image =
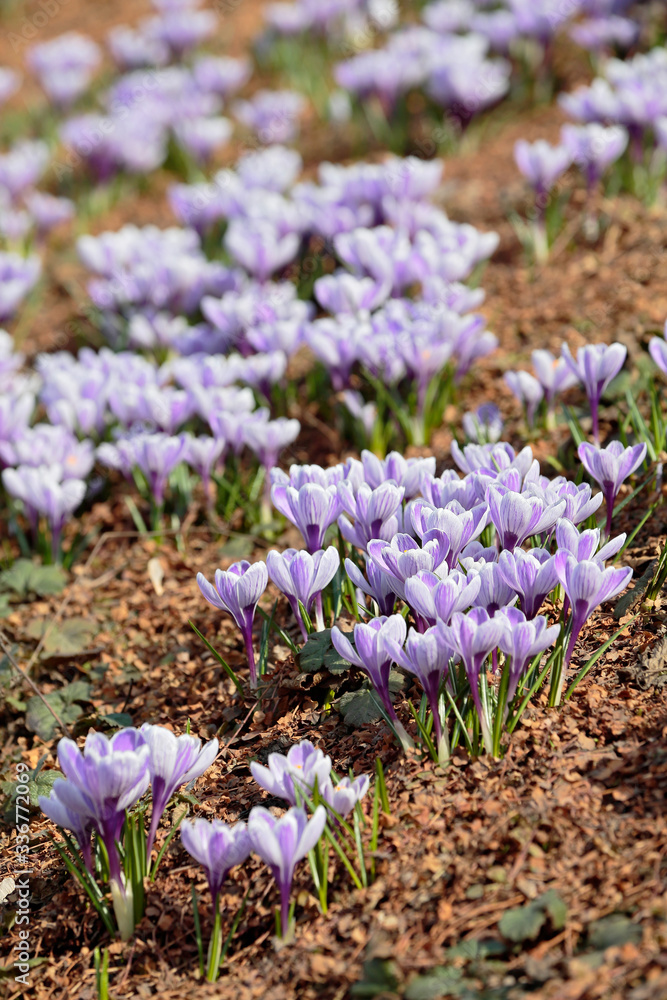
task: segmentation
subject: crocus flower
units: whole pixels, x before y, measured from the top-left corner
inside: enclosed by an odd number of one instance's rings
[[[367,793],[370,783],[369,775],[361,775],[354,779],[343,777],[335,785],[331,779],[323,784],[320,790],[322,797],[335,813],[344,818],[353,810],[356,805]]]
[[[644,443],[625,448],[620,441],[614,440],[605,448],[597,447],[587,442],[582,442],[578,449],[579,458],[589,474],[600,486],[604,495],[607,511],[606,531],[609,537],[611,531],[614,502],[621,485],[638,467],[644,461],[648,446]]]
[[[436,529],[426,535],[422,547],[409,535],[399,532],[387,543],[380,539],[374,539],[368,542],[367,551],[372,561],[387,575],[388,583],[398,596],[405,599],[404,585],[408,578],[423,570],[431,572],[436,570],[444,560],[449,549],[449,540],[443,531]]]
[[[527,371],[507,371],[504,376],[504,381],[514,396],[524,408],[526,420],[529,427],[533,427],[537,410],[544,397],[544,391],[539,381]]]
[[[478,572],[469,578],[457,570],[453,570],[444,579],[440,579],[435,573],[423,571],[419,572],[405,581],[404,592],[404,599],[414,613],[429,627],[435,625],[438,619],[448,625],[454,612],[464,612],[473,605],[481,588],[482,578]]]
[[[564,145],[552,146],[544,140],[539,140],[531,144],[524,140],[517,140],[514,149],[514,155],[516,163],[520,171],[534,189],[537,195],[542,195],[551,190],[557,180],[568,168],[573,160],[570,152]]]
[[[278,753],[269,754],[266,767],[253,760],[250,765],[251,773],[259,785],[271,794],[284,799],[293,806],[297,805],[304,794],[312,797],[316,784],[319,790],[329,781],[332,763],[330,757],[306,739],[291,747],[286,756]]]
[[[449,637],[435,625],[423,633],[413,629],[409,629],[405,648],[387,638],[387,648],[391,653],[393,660],[406,670],[417,677],[426,694],[433,717],[439,758],[443,764],[449,755],[447,732],[443,729],[439,703],[439,693],[443,679],[447,673],[452,659],[458,659],[458,653]]]
[[[474,411],[464,413],[462,417],[462,426],[468,440],[479,444],[494,443],[498,441],[502,434],[504,423],[498,407],[494,404],[483,404]]]
[[[396,514],[399,509],[404,496],[404,489],[391,481],[382,482],[375,490],[363,482],[355,492],[351,483],[344,480],[337,485],[338,496],[344,511],[355,519],[354,526],[344,514],[339,517],[338,522],[343,537],[352,544],[365,550],[368,542],[377,538],[388,540],[393,537],[400,526]]]
[[[146,849],[149,859],[158,825],[168,803],[177,788],[194,780],[202,775],[214,761],[220,746],[217,739],[212,739],[202,748],[200,739],[186,733],[178,737],[163,726],[146,724],[141,725],[140,732],[151,750],[148,763],[151,781],[152,803],[152,814]]]
[[[94,866],[91,843],[91,834],[97,827],[91,814],[80,812],[67,806],[60,798],[59,792],[61,787],[66,784],[64,779],[58,778],[53,784],[49,796],[39,796],[39,803],[41,810],[50,820],[63,829],[71,831],[75,836],[87,869],[90,873],[94,875]]]
[[[457,500],[448,501],[444,508],[435,508],[425,500],[417,499],[409,505],[409,513],[412,524],[418,536],[425,539],[431,531],[438,530],[444,532],[451,544],[446,558],[447,565],[451,570],[457,565],[460,555],[465,546],[482,532],[487,522],[488,510],[486,504],[479,504],[466,511]]]
[[[499,641],[500,649],[510,658],[509,675],[505,713],[515,694],[519,681],[523,675],[529,662],[538,654],[545,650],[555,642],[560,632],[560,625],[548,626],[546,617],[542,616],[527,620],[523,612],[511,607],[501,611],[510,626],[502,634]]]
[[[487,489],[487,500],[489,507],[489,516],[495,527],[501,548],[511,550],[522,544],[531,536],[552,529],[565,510],[565,500],[560,500],[554,503],[547,503],[536,496],[526,496],[513,491],[502,485],[493,483]]]
[[[246,824],[240,821],[232,827],[217,819],[211,821],[201,818],[182,821],[180,834],[183,845],[189,854],[204,868],[210,888],[213,903],[214,915],[217,908],[217,900],[222,886],[231,868],[244,862],[251,852],[251,844]]]
[[[368,595],[375,601],[380,615],[389,616],[393,614],[396,598],[396,594],[390,585],[390,578],[373,561],[370,557],[366,556],[366,579],[359,568],[349,558],[345,558],[345,569],[356,590]]]
[[[615,596],[625,589],[633,574],[632,567],[603,569],[597,561],[589,560],[578,561],[572,554],[566,551],[556,552],[555,564],[559,579],[563,586],[571,607],[570,628],[570,638],[565,657],[565,665],[569,665],[575,644],[585,623],[595,609],[603,602]],[[565,674],[563,670],[555,703],[559,705]]]
[[[535,547],[528,552],[516,547],[513,551],[505,550],[501,552],[498,561],[498,571],[507,583],[521,598],[521,606],[526,619],[532,620],[538,613],[546,597],[557,584],[558,579],[553,558],[547,550]],[[557,524],[563,524],[562,518]]]
[[[0,323],[13,316],[23,300],[36,283],[41,271],[41,260],[35,256],[25,258],[13,252],[0,251]]]
[[[298,489],[281,483],[273,485],[271,489],[271,499],[276,509],[298,528],[304,539],[307,549],[311,554],[323,548],[325,532],[337,520],[342,508],[335,484],[324,486],[314,482],[302,484]]]
[[[548,411],[552,409],[555,398],[558,394],[575,385],[578,379],[576,375],[572,372],[563,358],[556,358],[548,351],[543,349],[533,350],[531,357],[535,375],[543,390]]]
[[[567,123],[561,127],[561,137],[563,144],[569,152],[572,160],[580,169],[584,175],[589,192],[594,189],[607,167],[621,156],[627,147],[629,137],[628,130],[619,125],[605,126],[598,123],[591,123],[583,125],[575,125]]]
[[[83,500],[86,492],[86,484],[81,480],[73,478],[62,481],[61,466],[39,466],[33,467],[22,465],[15,469],[5,469],[2,473],[2,481],[7,493],[22,502],[32,528],[36,532],[40,515],[45,516],[51,530],[52,538],[52,548],[54,559],[58,557],[62,528]]]
[[[608,541],[599,549],[601,534],[599,528],[585,530],[580,532],[571,521],[562,517],[556,525],[556,538],[558,549],[571,553],[578,561],[591,560],[597,562],[602,568],[606,560],[617,554],[625,542],[627,534],[623,533]]]
[[[359,623],[354,626],[354,646],[338,627],[334,626],[331,631],[331,640],[338,653],[346,660],[366,673],[378,695],[404,749],[412,747],[413,743],[398,718],[392,703],[389,690],[389,678],[392,659],[392,655],[388,647],[387,640],[402,646],[406,635],[407,627],[403,615],[398,614],[371,619],[367,624]]]
[[[482,608],[474,608],[466,614],[455,613],[452,617],[450,626],[439,623],[436,627],[440,629],[445,640],[450,643],[462,659],[470,687],[471,695],[478,715],[483,736],[487,749],[492,748],[492,738],[490,721],[483,706],[479,686],[480,674],[484,663],[490,653],[497,648],[504,632],[508,626],[506,618],[500,614],[492,617]]]
[[[305,809],[297,807],[290,808],[279,820],[266,809],[258,806],[252,809],[248,821],[248,834],[252,848],[269,867],[278,886],[281,898],[281,936],[286,939],[289,929],[289,908],[291,887],[296,864],[314,849],[323,832],[326,821],[326,808],[320,804],[309,819]]]
[[[100,733],[90,732],[86,738],[83,754],[73,740],[62,738],[58,746],[58,759],[66,780],[58,782],[57,798],[65,808],[92,822],[103,841],[109,860],[110,884],[118,926],[124,941],[131,936],[134,926],[134,916],[131,889],[125,884],[118,847],[126,811],[134,805],[147,789],[150,779],[148,767],[149,748],[139,730],[128,728],[116,733],[110,740]],[[48,809],[48,799],[40,796],[40,807],[43,799]]]
[[[91,39],[75,31],[70,31],[51,40],[32,47],[27,54],[27,63],[52,101],[61,107],[67,107],[85,91],[101,58],[100,49]]]
[[[500,570],[498,563],[490,562],[482,565],[478,572],[480,579],[480,587],[478,594],[473,603],[475,607],[482,607],[492,616],[499,610],[515,603],[518,595],[515,589],[509,585]]]
[[[308,613],[316,600],[317,626],[320,632],[324,627],[321,605],[321,593],[335,576],[340,564],[340,557],[337,549],[332,545],[325,550],[319,550],[312,555],[304,550],[287,549],[282,554],[273,549],[267,553],[266,563],[269,576],[287,598],[293,613],[300,626],[304,641],[307,640],[308,634],[299,609],[299,601]]]
[[[248,659],[251,687],[257,687],[257,673],[252,638],[252,627],[257,604],[268,583],[268,571],[265,563],[261,562],[252,564],[245,559],[231,565],[227,571],[215,570],[215,586],[211,585],[202,573],[197,573],[197,583],[205,599],[214,606],[230,613],[241,631]]]
[[[649,343],[649,352],[654,362],[663,374],[667,375],[667,342],[664,338],[658,337],[652,337]],[[667,330],[667,323],[665,325]]]
[[[586,345],[578,349],[576,360],[572,355],[567,344],[562,344],[561,355],[572,372],[584,386],[589,402],[591,411],[594,441],[599,445],[598,411],[600,400],[606,388],[623,367],[627,353],[627,348],[618,342],[611,345],[600,344]]]
[[[374,489],[387,480],[391,480],[405,491],[404,498],[409,501],[419,493],[421,479],[424,474],[435,474],[435,457],[424,457],[406,459],[398,452],[390,452],[385,459],[379,459],[374,453],[364,449],[361,453],[361,466],[363,474],[363,480]],[[348,460],[348,468],[353,460]]]
[[[19,89],[21,83],[21,76],[16,72],[6,67],[0,67],[0,107]]]

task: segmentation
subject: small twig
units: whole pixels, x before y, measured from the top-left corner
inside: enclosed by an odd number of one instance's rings
[[[33,680],[23,668],[18,664],[13,655],[4,632],[0,630],[0,646],[12,666],[16,671],[28,684],[54,718],[56,722],[65,736],[69,736],[69,731],[53,707],[47,700]]]

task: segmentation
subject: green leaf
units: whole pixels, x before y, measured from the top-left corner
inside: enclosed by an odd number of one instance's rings
[[[499,930],[506,939],[516,943],[536,939],[548,920],[553,930],[560,930],[564,926],[567,915],[567,906],[556,891],[552,889],[521,907],[514,908],[505,912],[499,922]]]
[[[460,958],[468,961],[481,960],[491,957],[503,955],[507,952],[507,948],[505,944],[499,940],[494,938],[480,940],[468,940],[460,942],[446,950],[449,958],[454,959]]]
[[[26,629],[26,633],[29,638],[39,641],[45,636],[42,653],[45,657],[54,656],[76,656],[89,648],[98,628],[96,623],[84,618],[70,618],[50,628],[51,622],[50,618],[39,618],[32,621]]]
[[[353,692],[348,692],[343,695],[338,703],[339,710],[346,724],[351,726],[358,727],[378,722],[382,718],[382,714],[378,706],[378,702],[372,691],[366,687]]]
[[[499,929],[503,936],[509,940],[516,943],[536,939],[547,919],[546,914],[540,907],[535,906],[534,902],[526,905],[508,910],[504,913],[499,922]]]
[[[555,890],[551,889],[541,896],[535,901],[540,903],[549,916],[552,928],[557,931],[562,929],[565,925],[567,914],[567,905]]]
[[[623,914],[615,913],[594,922],[588,926],[588,944],[596,950],[604,950],[610,947],[619,946],[629,943],[637,944],[641,941],[643,934],[641,926]]]
[[[50,596],[60,593],[63,589],[67,580],[67,574],[60,565],[44,566],[35,564],[29,559],[22,558],[16,560],[9,569],[0,574],[0,590],[11,590],[20,597],[25,597],[28,593],[33,593],[39,596]]]
[[[53,770],[43,771],[41,760],[36,768],[28,772],[17,782],[12,781],[0,783],[0,789],[7,798],[4,812],[7,819],[14,815],[18,784],[27,785],[30,805],[33,809],[39,808],[39,795],[50,796],[54,781],[65,776],[59,770]]]
[[[351,986],[350,995],[354,997],[367,998],[373,998],[383,993],[396,991],[398,983],[393,963],[376,958],[363,963],[363,979]]]
[[[0,574],[0,589],[4,591],[10,590],[23,597],[28,591],[28,584],[33,568],[32,560],[21,558],[14,561],[11,567]]]
[[[332,674],[341,674],[350,669],[350,663],[341,656],[332,645],[330,628],[319,632],[312,633],[298,655],[298,661],[300,668],[303,672],[315,672],[325,669]],[[350,638],[353,633],[342,633]]]
[[[89,700],[91,685],[84,681],[76,681],[66,686],[59,691],[50,693],[44,696],[44,700],[51,706],[65,725],[71,725],[82,716],[83,710],[76,702]],[[36,733],[45,741],[50,740],[56,733],[58,726],[55,718],[38,696],[33,696],[27,701],[26,724],[27,728]]]
[[[42,597],[51,596],[61,593],[64,588],[67,581],[67,572],[60,566],[52,565],[50,566],[33,566],[29,581],[29,590]]]
[[[460,996],[466,991],[462,972],[459,968],[437,967],[427,973],[419,976],[411,981],[404,994],[405,1000],[438,1000],[443,997]]]

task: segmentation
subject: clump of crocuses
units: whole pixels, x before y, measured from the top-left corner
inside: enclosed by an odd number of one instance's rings
[[[214,738],[202,748],[200,739],[186,733],[178,737],[162,726],[145,725],[141,729],[124,728],[110,738],[92,730],[88,735],[82,752],[73,740],[64,737],[58,744],[58,759],[65,778],[55,779],[50,795],[39,797],[40,808],[61,830],[73,832],[80,854],[80,859],[71,839],[65,839],[70,851],[68,868],[76,874],[109,928],[109,911],[98,885],[104,871],[108,879],[118,929],[123,939],[131,937],[136,922],[143,914],[144,880],[151,867],[151,852],[160,819],[177,789],[201,776],[213,762],[218,750],[218,741]],[[138,804],[150,786],[152,794],[152,816],[147,839],[144,831],[143,808]]]

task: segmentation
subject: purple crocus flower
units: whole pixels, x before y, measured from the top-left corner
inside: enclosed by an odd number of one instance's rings
[[[58,782],[58,800],[68,810],[93,823],[106,848],[109,864],[110,883],[119,929],[124,940],[131,936],[134,926],[134,913],[131,893],[122,873],[118,845],[127,810],[135,804],[147,789],[150,779],[148,767],[149,748],[140,732],[128,727],[117,733],[109,740],[102,734],[95,732],[88,733],[82,753],[73,740],[64,737],[58,744],[58,759],[66,780]],[[48,798],[44,802],[48,809]]]
[[[531,357],[534,371],[537,379],[542,387],[547,407],[551,411],[556,396],[577,383],[577,376],[573,374],[563,358],[556,358],[547,350],[540,349],[533,351]]]
[[[494,443],[498,441],[502,434],[504,423],[498,407],[494,404],[483,404],[475,410],[464,413],[462,417],[462,426],[465,434],[469,441],[479,444]]]
[[[53,784],[49,796],[39,796],[39,803],[41,810],[50,820],[63,829],[71,831],[75,836],[87,869],[91,874],[95,872],[92,852],[91,835],[96,828],[96,824],[91,814],[80,812],[70,808],[60,799],[60,788],[66,784],[65,779],[58,778]]]
[[[368,775],[361,775],[353,779],[345,776],[334,785],[332,780],[327,781],[320,789],[322,798],[333,811],[340,816],[345,817],[350,813],[366,794],[369,788],[370,782]]]
[[[126,438],[121,438],[114,444],[105,443],[99,446],[97,454],[101,462],[114,468],[120,469],[126,477],[130,476],[134,467],[138,468],[145,476],[154,499],[156,507],[161,508],[164,500],[164,493],[169,477],[178,464],[183,460],[187,444],[185,435],[176,437],[163,433],[138,433]]]
[[[649,352],[653,361],[663,374],[667,375],[667,342],[664,338],[658,337],[652,337],[649,343]],[[667,333],[667,322],[664,329]]]
[[[599,528],[585,530],[580,532],[570,520],[561,517],[556,527],[556,538],[558,549],[571,553],[578,561],[591,560],[597,562],[602,568],[606,560],[617,554],[624,544],[627,533],[623,533],[608,541],[600,548],[601,533]]]
[[[299,249],[299,236],[295,233],[282,234],[268,219],[244,219],[231,220],[225,235],[225,246],[236,262],[240,264],[254,277],[261,282],[266,282],[274,272],[284,267],[293,260]]]
[[[324,550],[318,550],[312,555],[305,550],[298,551],[292,548],[285,550],[282,554],[273,549],[267,553],[266,562],[269,576],[287,598],[293,613],[299,624],[304,640],[309,637],[299,609],[299,601],[308,613],[316,601],[317,627],[320,632],[325,627],[322,617],[321,598],[322,592],[334,577],[340,565],[340,557],[338,551],[333,545]]]
[[[217,909],[217,900],[222,886],[231,868],[244,862],[251,852],[251,844],[246,824],[240,821],[232,827],[217,819],[210,821],[200,818],[182,821],[180,834],[183,845],[187,851],[205,870],[212,898],[214,915]]]
[[[361,461],[363,480],[374,489],[387,480],[392,480],[405,491],[404,498],[408,501],[418,494],[420,489],[420,480],[424,474],[434,475],[435,471],[435,458],[431,457],[405,459],[399,452],[390,452],[385,459],[379,459],[374,453],[364,449],[361,454]],[[351,467],[352,460],[348,460],[348,467]]]
[[[389,282],[380,283],[371,277],[358,277],[342,271],[316,279],[314,286],[315,297],[324,310],[336,314],[354,314],[364,311],[372,311],[382,305],[390,295],[391,289]]]
[[[187,433],[185,451],[183,456],[186,463],[200,475],[205,496],[209,507],[213,507],[213,499],[210,492],[210,479],[212,470],[220,460],[226,448],[226,443],[223,438],[206,436],[194,436]]]
[[[409,535],[402,533],[395,534],[389,543],[379,539],[372,539],[367,546],[368,555],[380,570],[386,574],[389,585],[400,598],[405,599],[404,585],[408,578],[423,570],[433,572],[443,563],[449,549],[449,540],[443,531],[436,529],[425,535],[423,548]]]
[[[245,559],[231,565],[227,571],[218,569],[215,573],[215,586],[211,585],[202,573],[197,573],[197,583],[205,599],[214,606],[230,613],[241,631],[247,654],[250,673],[250,684],[254,689],[257,685],[257,676],[252,637],[252,627],[257,604],[268,583],[268,571],[265,563],[261,562],[252,564]]]
[[[274,420],[260,421],[248,423],[245,429],[245,439],[247,444],[256,455],[260,463],[267,471],[277,464],[278,456],[286,447],[294,442],[298,436],[301,426],[298,420],[281,417]]]
[[[289,142],[298,134],[298,119],[307,105],[302,95],[290,90],[259,90],[250,101],[237,101],[232,109],[237,118],[245,125],[255,132],[260,142],[266,145]]]
[[[449,746],[447,732],[443,729],[439,703],[439,694],[443,679],[447,673],[452,659],[458,659],[458,654],[450,639],[436,626],[422,632],[413,629],[409,630],[405,647],[388,639],[386,645],[396,663],[417,677],[426,694],[433,717],[439,760],[443,764],[449,756]]]
[[[489,508],[489,516],[495,527],[501,548],[511,550],[523,544],[531,535],[540,534],[551,529],[562,515],[566,506],[564,498],[551,504],[535,496],[525,496],[498,484],[492,483],[487,489],[486,495]]]
[[[49,162],[50,154],[48,144],[40,140],[23,140],[18,142],[6,153],[0,156],[0,189],[4,188],[14,202],[23,194],[31,190],[43,175]]]
[[[366,572],[368,579],[366,579],[360,570],[349,558],[345,558],[345,568],[348,576],[357,590],[370,596],[376,602],[380,616],[389,616],[393,614],[396,601],[395,591],[391,588],[389,578],[373,561],[370,557],[366,556]]]
[[[150,774],[152,798],[152,813],[146,849],[149,860],[158,825],[168,803],[177,788],[194,780],[202,775],[214,761],[218,752],[219,744],[216,738],[212,739],[202,748],[200,739],[186,733],[177,737],[164,726],[145,724],[141,726],[140,731],[150,750],[148,765]]]
[[[86,484],[81,480],[73,478],[62,481],[60,466],[39,466],[33,467],[22,465],[15,469],[5,469],[2,473],[2,481],[7,493],[22,502],[33,530],[37,531],[39,515],[45,516],[50,527],[52,535],[52,548],[54,560],[58,557],[61,532],[64,525],[83,500],[86,492]]]
[[[516,691],[519,682],[529,663],[537,654],[542,652],[555,642],[560,632],[560,625],[549,626],[546,617],[542,616],[527,620],[523,612],[514,607],[504,609],[501,613],[506,619],[509,627],[502,633],[499,642],[500,649],[511,659],[509,667],[509,680],[505,710],[505,716]]]
[[[544,391],[539,381],[527,371],[509,371],[504,374],[504,381],[514,396],[524,408],[526,420],[529,427],[533,427],[537,410],[544,397]]]
[[[564,145],[552,146],[544,140],[539,140],[531,144],[524,140],[517,140],[514,149],[514,155],[516,163],[520,171],[534,189],[537,195],[543,195],[551,190],[557,180],[569,167],[572,161],[571,153]]]
[[[338,484],[338,496],[344,511],[355,519],[354,526],[344,514],[339,517],[338,524],[342,535],[349,543],[365,550],[370,540],[380,538],[390,540],[399,528],[399,522],[396,515],[404,496],[404,489],[391,481],[382,482],[375,490],[363,482],[355,492],[351,483],[344,480]]]
[[[271,487],[271,499],[276,509],[298,528],[304,539],[307,549],[311,554],[323,548],[325,532],[336,520],[341,512],[342,506],[338,496],[336,485],[332,484],[326,487],[314,482],[305,484],[297,488],[279,483]]]
[[[419,572],[405,581],[404,589],[405,593],[404,599],[413,612],[430,628],[439,620],[446,624],[450,622],[452,615],[457,612],[465,612],[473,605],[481,588],[482,580],[479,573],[473,575],[469,578],[458,570],[453,570],[444,579],[440,579],[435,573],[424,571]]]
[[[545,549],[535,548],[527,552],[520,548],[515,548],[514,551],[505,550],[501,552],[498,561],[498,571],[509,586],[520,595],[522,610],[526,618],[531,620],[537,615],[547,595],[551,592],[558,582],[553,556]],[[562,518],[557,524],[563,524]]]
[[[611,532],[614,502],[622,484],[638,467],[645,459],[647,448],[646,442],[625,448],[620,441],[614,440],[605,448],[597,447],[587,442],[582,442],[578,449],[579,458],[589,474],[600,486],[604,495],[607,512],[606,530],[608,537]]]
[[[398,718],[392,703],[389,690],[389,679],[392,657],[388,647],[388,639],[402,647],[405,640],[407,628],[403,615],[397,614],[373,619],[366,624],[360,623],[354,625],[354,647],[347,637],[335,625],[331,631],[331,640],[338,653],[346,660],[366,673],[378,695],[404,749],[412,747],[413,743]]]
[[[450,626],[440,623],[436,626],[443,634],[444,640],[451,644],[463,661],[470,688],[472,698],[478,715],[485,744],[488,750],[492,747],[491,724],[482,703],[479,687],[480,674],[484,663],[490,653],[497,648],[507,627],[507,619],[502,615],[491,616],[482,608],[474,608],[466,614],[458,613],[453,614]]]
[[[23,300],[36,283],[41,271],[41,262],[38,257],[33,256],[26,258],[12,252],[0,251],[0,322],[10,319],[14,314]]]
[[[215,93],[224,99],[237,90],[250,78],[252,71],[250,60],[243,58],[238,58],[205,56],[196,60],[193,67],[193,75],[199,90],[205,93]]]
[[[21,84],[21,75],[8,67],[0,67],[0,106],[7,102],[13,94],[17,92]]]
[[[323,832],[327,817],[326,808],[320,804],[309,819],[304,808],[292,807],[279,820],[264,808],[259,806],[252,808],[248,821],[248,834],[252,848],[269,867],[278,886],[281,898],[281,935],[284,940],[289,933],[289,908],[291,887],[296,864],[314,849]]]
[[[576,361],[573,357],[567,344],[563,344],[561,350],[562,356],[572,372],[583,385],[589,401],[591,411],[594,442],[599,445],[598,411],[600,400],[606,388],[623,367],[627,353],[626,346],[616,342],[611,345],[600,344],[586,345],[578,349]]]
[[[518,595],[515,589],[508,584],[500,570],[498,563],[492,562],[483,564],[477,573],[480,578],[480,587],[478,594],[473,603],[475,607],[482,607],[492,616],[495,612],[515,603]]]
[[[555,557],[555,565],[559,580],[563,586],[571,607],[570,638],[565,657],[565,665],[569,664],[575,644],[583,626],[594,610],[602,603],[624,590],[632,577],[633,572],[631,567],[603,569],[597,561],[589,560],[577,560],[569,551],[558,551]],[[557,705],[562,691],[558,690]],[[564,671],[561,686],[564,680]]]
[[[557,477],[545,491],[545,497],[550,500],[565,499],[566,505],[562,516],[577,525],[584,521],[600,507],[603,499],[602,493],[597,493],[593,495],[591,487],[587,483],[576,484],[562,477]]]
[[[32,47],[27,54],[27,61],[30,68],[51,100],[60,107],[68,107],[85,91],[101,58],[100,49],[91,39],[75,31],[70,31],[51,40]]]
[[[486,504],[478,504],[470,510],[465,510],[457,500],[451,500],[442,508],[435,508],[425,500],[417,499],[409,505],[410,519],[418,536],[424,540],[432,530],[440,530],[448,537],[450,546],[446,561],[450,570],[456,567],[461,553],[467,544],[481,534],[487,522],[488,510]]]
[[[268,754],[268,768],[253,760],[250,765],[251,773],[258,784],[270,794],[284,799],[293,806],[298,805],[304,794],[311,797],[316,786],[321,790],[329,780],[332,763],[330,757],[306,739],[291,747],[286,756],[276,753]]]
[[[575,125],[567,123],[561,127],[561,141],[569,152],[572,160],[584,174],[589,192],[594,189],[607,167],[621,156],[628,145],[629,135],[627,129],[619,125],[605,126],[598,123],[591,123],[583,125]]]

